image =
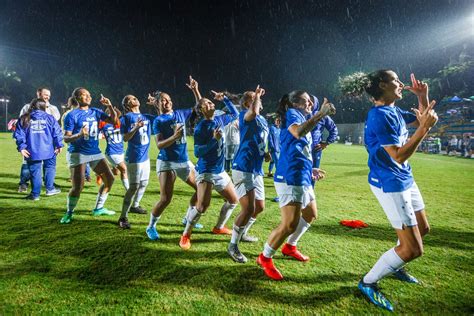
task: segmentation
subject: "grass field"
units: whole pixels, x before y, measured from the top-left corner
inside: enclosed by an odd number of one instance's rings
[[[222,200],[215,197],[208,212],[201,220],[205,227],[193,233],[193,245],[190,251],[182,251],[178,245],[182,227],[180,223],[191,193],[190,189],[178,180],[175,188],[174,199],[157,226],[162,238],[159,242],[150,242],[144,233],[149,215],[131,215],[132,230],[123,231],[116,226],[118,216],[95,218],[90,215],[98,189],[95,184],[87,184],[76,211],[75,221],[69,225],[60,225],[59,221],[65,210],[66,193],[69,187],[64,153],[58,161],[57,182],[64,192],[54,197],[42,197],[36,202],[22,200],[24,194],[16,193],[21,160],[9,133],[0,136],[0,314],[87,314],[108,313],[153,314],[157,313],[198,314],[345,314],[380,313],[384,312],[369,304],[359,293],[356,286],[363,273],[367,272],[380,255],[395,244],[396,236],[367,185],[366,151],[358,146],[331,145],[324,153],[322,165],[329,177],[317,185],[319,219],[300,241],[300,250],[312,257],[310,262],[302,263],[286,259],[278,252],[275,262],[285,276],[282,282],[269,281],[256,265],[255,260],[270,232],[280,220],[278,205],[269,200],[275,195],[272,179],[265,178],[267,208],[251,230],[259,239],[259,243],[242,245],[241,249],[249,258],[249,263],[242,265],[233,262],[226,254],[227,237],[211,235],[210,230],[215,222]],[[406,314],[474,314],[473,260],[474,234],[472,203],[474,196],[474,161],[451,157],[416,154],[411,160],[415,177],[424,197],[432,230],[425,240],[425,256],[408,265],[410,272],[422,281],[421,285],[405,284],[390,278],[381,282],[383,290],[395,306],[396,312]],[[156,175],[153,171],[142,205],[148,210],[160,198]],[[124,191],[118,179],[106,205],[109,209],[120,210]],[[371,226],[362,230],[354,230],[338,225],[340,219],[362,219]],[[157,150],[153,143],[149,157],[156,158]]]

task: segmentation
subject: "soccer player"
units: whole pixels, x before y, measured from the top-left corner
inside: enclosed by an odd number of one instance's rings
[[[43,166],[47,196],[54,188],[54,180],[56,172],[56,155],[60,153],[63,147],[62,138],[62,131],[55,117],[46,113],[47,101],[40,99],[34,99],[29,105],[27,111],[20,117],[13,136],[15,138],[18,150],[22,155],[26,162],[31,176],[32,188],[31,193],[24,198],[28,200],[39,200],[42,182],[41,166]]]
[[[226,200],[222,207],[216,225],[212,231],[215,234],[231,235],[231,230],[224,226],[237,205],[238,201],[234,186],[228,174],[224,170],[224,149],[223,128],[234,121],[238,114],[237,107],[221,92],[212,91],[216,100],[224,102],[230,114],[215,116],[215,104],[207,98],[203,98],[198,101],[196,112],[203,118],[196,126],[194,132],[194,149],[195,155],[198,159],[196,167],[197,199],[196,207],[192,208],[188,215],[187,223],[179,244],[181,248],[186,250],[191,247],[190,237],[192,229],[202,215],[209,207],[213,188]]]
[[[78,201],[84,185],[85,163],[89,163],[92,169],[102,178],[103,182],[99,189],[95,207],[92,211],[92,216],[111,215],[116,213],[105,208],[104,205],[114,181],[113,175],[105,159],[104,155],[100,151],[98,138],[99,134],[98,125],[100,121],[105,121],[111,124],[115,124],[116,118],[116,113],[109,99],[106,98],[101,95],[100,102],[111,112],[110,116],[98,109],[90,106],[92,101],[89,91],[81,87],[74,90],[68,102],[75,108],[68,113],[64,121],[64,142],[69,143],[70,161],[70,165],[73,169],[72,182],[72,187],[68,195],[67,204],[67,210],[60,222],[64,224],[70,223],[73,218],[73,213]]]
[[[326,116],[319,122],[311,132],[312,136],[312,150],[313,168],[320,168],[321,159],[323,150],[327,148],[327,146],[336,141],[336,137],[338,136],[338,130],[334,122],[330,116]],[[313,108],[312,115],[315,115],[319,110],[319,100],[312,94]],[[325,128],[329,133],[329,134],[325,141],[322,140],[323,132]]]
[[[268,177],[273,177],[273,168],[277,168],[280,151],[280,129],[281,119],[276,116],[274,124],[270,127],[268,139],[268,151],[271,156],[271,160],[269,164],[268,171]]]
[[[245,92],[241,100],[241,104],[243,109],[239,114],[240,145],[233,163],[232,172],[232,177],[241,206],[241,211],[234,222],[231,240],[227,250],[232,259],[239,263],[246,263],[247,259],[240,251],[237,244],[245,237],[247,241],[258,241],[255,237],[247,235],[250,228],[255,222],[257,215],[263,211],[264,207],[263,161],[265,156],[266,141],[269,133],[268,125],[264,117],[259,114],[262,108],[261,99],[265,92],[259,85],[255,91],[249,91]]]
[[[99,122],[99,129],[104,136],[107,143],[105,153],[106,158],[111,165],[113,174],[116,175],[120,173],[122,183],[126,191],[129,187],[129,182],[127,174],[127,169],[124,156],[123,136],[120,130],[120,122],[119,118],[123,115],[116,107],[115,109],[117,116],[115,124],[111,124],[103,121]]]
[[[282,121],[282,125],[280,137],[281,145],[281,154],[274,178],[276,191],[278,195],[281,212],[281,223],[270,234],[262,252],[257,259],[257,264],[261,266],[268,277],[275,280],[280,280],[284,277],[274,265],[272,258],[278,248],[283,244],[284,240],[288,237],[287,243],[283,247],[281,252],[285,255],[290,256],[300,261],[306,261],[310,259],[298,251],[296,244],[317,217],[317,208],[314,191],[311,185],[312,178],[324,178],[324,171],[312,168],[311,144],[311,131],[321,119],[328,115],[335,113],[334,105],[330,103],[325,99],[320,111],[307,119],[311,112],[313,105],[311,98],[306,91],[294,91],[282,97],[277,112]]]
[[[417,279],[410,275],[403,269],[404,265],[423,254],[423,236],[429,232],[429,226],[425,211],[424,201],[414,180],[410,165],[407,160],[411,157],[430,130],[436,124],[438,117],[434,110],[435,101],[430,102],[428,96],[428,85],[416,79],[412,73],[411,78],[412,86],[404,86],[395,72],[390,70],[379,70],[367,75],[362,75],[354,81],[359,93],[367,92],[373,100],[374,105],[368,113],[365,126],[365,145],[369,156],[368,160],[369,170],[368,180],[371,189],[385,212],[387,217],[398,236],[399,243],[383,254],[368,273],[363,277],[358,286],[362,292],[371,302],[380,307],[392,311],[393,307],[389,300],[380,292],[377,282],[386,276],[393,274],[399,280],[412,283],[418,283]],[[414,113],[404,111],[395,105],[396,101],[402,98],[403,89],[409,90],[418,97],[418,109],[413,109]],[[407,124],[411,124],[418,127],[408,140]]]
[[[153,132],[156,136],[155,140],[158,148],[160,150],[157,158],[156,169],[160,184],[160,199],[154,206],[150,215],[150,221],[146,231],[148,237],[152,240],[159,240],[159,235],[156,229],[156,225],[160,218],[163,212],[170,203],[173,196],[174,185],[177,176],[196,191],[196,184],[194,166],[189,160],[187,152],[186,133],[186,125],[193,112],[193,108],[182,110],[173,110],[173,103],[169,95],[163,92],[159,92],[156,96],[161,115],[156,118],[153,123]],[[190,81],[187,85],[189,89],[193,92],[196,102],[201,98],[198,87],[198,83],[190,76]],[[197,197],[195,192],[191,197],[186,215],[187,217],[191,209],[196,206]]]
[[[139,205],[148,184],[150,172],[150,163],[148,155],[152,130],[152,124],[156,116],[140,113],[140,102],[134,95],[128,95],[123,98],[122,104],[125,114],[121,119],[120,128],[123,135],[124,141],[128,142],[126,154],[127,168],[129,183],[129,187],[124,197],[121,215],[118,222],[119,227],[130,230],[131,226],[128,220],[128,212],[131,211],[131,204],[133,199],[133,208],[135,212],[142,214],[147,213]]]

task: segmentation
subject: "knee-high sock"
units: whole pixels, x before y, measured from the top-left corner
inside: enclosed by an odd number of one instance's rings
[[[104,185],[102,185],[99,190],[99,192],[97,196],[95,209],[98,209],[103,208],[106,201],[109,193],[102,193],[104,188]]]
[[[230,203],[226,201],[222,206],[220,212],[218,220],[215,227],[219,229],[223,228],[225,224],[228,220],[232,214],[237,205],[238,204],[230,204]]]
[[[148,182],[147,180],[143,181],[140,181],[140,182],[137,193],[135,196],[134,200],[133,207],[138,207],[143,196],[145,192]]]
[[[307,223],[302,216],[301,216],[297,227],[294,233],[293,233],[289,236],[287,241],[290,245],[295,246],[297,245],[297,243],[299,240],[308,229],[311,225],[312,224]]]
[[[191,235],[192,229],[196,223],[197,223],[200,218],[202,214],[199,212],[198,211],[196,207],[192,207],[192,208],[189,212],[187,217],[187,221],[186,226],[184,230],[183,235],[187,235],[187,236]]]
[[[395,248],[392,248],[382,255],[372,268],[364,277],[363,281],[366,283],[375,283],[384,277],[393,273],[405,265],[405,263],[398,255],[395,251]]]
[[[250,230],[251,226],[256,222],[256,218],[252,217],[251,217],[248,222],[245,226],[244,230],[243,235],[247,235],[249,230]]]
[[[129,182],[128,178],[124,179],[121,180],[123,185],[126,190],[130,189],[129,188]]]
[[[131,205],[133,199],[137,193],[138,189],[138,184],[134,183],[132,183],[129,188],[125,194],[122,206],[121,218],[126,218],[128,217],[128,213],[130,209]]]
[[[68,196],[67,199],[67,213],[72,214],[74,211],[75,207],[76,207],[79,200],[79,197],[74,197]]]
[[[240,241],[243,235],[245,230],[245,226],[236,226],[234,223],[233,227],[231,239],[231,243],[234,244],[238,244]]]

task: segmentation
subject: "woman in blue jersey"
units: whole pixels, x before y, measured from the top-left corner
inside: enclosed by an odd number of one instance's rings
[[[232,177],[241,206],[241,211],[234,222],[231,240],[228,246],[228,253],[234,261],[241,263],[247,262],[247,258],[239,251],[238,245],[255,221],[258,214],[263,211],[264,207],[263,161],[265,156],[266,143],[269,131],[267,123],[264,117],[259,114],[262,107],[261,101],[261,97],[266,92],[259,85],[255,91],[249,91],[245,92],[241,100],[241,104],[243,109],[239,114],[240,145],[235,157],[232,168]]]
[[[61,223],[66,224],[71,222],[74,210],[77,204],[84,185],[84,175],[87,162],[89,163],[92,169],[102,178],[103,182],[99,189],[95,207],[92,212],[93,216],[108,215],[112,215],[116,213],[106,209],[104,205],[114,181],[113,175],[105,159],[104,155],[100,151],[98,138],[99,134],[98,125],[100,121],[105,121],[109,123],[114,124],[116,120],[116,113],[109,99],[101,96],[100,102],[110,111],[110,116],[98,109],[90,106],[92,99],[89,91],[84,88],[76,88],[73,92],[69,102],[75,109],[68,113],[64,121],[64,142],[69,143],[70,161],[70,167],[73,168],[72,183],[72,187],[68,195],[66,213],[61,220]]]
[[[419,145],[437,121],[437,115],[433,109],[435,102],[429,102],[427,84],[416,80],[415,75],[411,75],[412,87],[407,87],[401,82],[396,73],[390,70],[379,70],[367,75],[361,74],[353,80],[352,87],[358,87],[357,93],[361,94],[365,92],[372,98],[374,105],[368,113],[365,126],[364,140],[369,156],[368,161],[369,171],[368,180],[371,190],[378,200],[397,235],[399,241],[398,245],[384,253],[367,274],[363,277],[358,286],[362,292],[371,302],[380,307],[392,311],[393,307],[389,300],[385,298],[378,288],[377,282],[386,276],[392,274],[396,278],[403,281],[414,283],[418,283],[417,279],[409,275],[403,268],[406,263],[422,255],[423,251],[423,236],[429,232],[429,226],[425,211],[425,206],[420,192],[414,180],[411,168],[407,161],[416,151]],[[402,98],[402,92],[405,88],[415,94],[418,100],[418,109],[413,109],[414,113],[404,111],[395,105],[396,101]],[[409,139],[407,124],[413,124],[417,129]]]
[[[153,123],[153,131],[156,136],[156,143],[159,150],[160,150],[157,158],[156,169],[160,184],[160,199],[154,206],[150,215],[150,221],[146,231],[148,237],[152,240],[159,240],[159,235],[156,229],[156,225],[160,218],[163,212],[170,203],[173,196],[174,184],[177,177],[196,190],[196,186],[194,166],[190,160],[187,153],[186,132],[186,124],[193,113],[193,109],[173,110],[173,103],[169,95],[163,92],[159,92],[156,96],[161,115],[158,116]],[[198,88],[198,84],[190,75],[190,83],[186,85],[191,89],[195,97],[196,103],[201,97]],[[191,197],[186,216],[187,217],[190,211],[196,204],[197,197],[195,192]]]
[[[276,191],[278,195],[281,212],[281,224],[271,232],[262,252],[256,262],[261,266],[268,277],[275,280],[281,280],[283,276],[274,265],[272,258],[276,251],[288,237],[287,243],[282,248],[282,254],[296,258],[300,261],[306,261],[310,259],[300,253],[296,247],[297,242],[307,230],[312,222],[317,216],[317,207],[311,182],[313,178],[324,178],[324,172],[318,169],[313,169],[312,164],[311,147],[312,143],[310,131],[315,127],[318,122],[328,115],[335,113],[335,107],[325,99],[320,111],[316,114],[307,118],[311,113],[313,105],[311,98],[305,91],[294,91],[281,98],[277,113],[282,119],[280,136],[281,148],[280,157],[274,178]]]
[[[202,215],[209,207],[213,188],[226,200],[222,207],[216,225],[212,231],[215,234],[224,234],[231,235],[231,230],[224,226],[238,203],[238,199],[232,181],[228,175],[224,170],[224,147],[223,130],[225,126],[233,122],[237,116],[238,112],[234,104],[221,92],[216,92],[212,91],[216,100],[224,102],[230,114],[215,116],[215,106],[213,102],[207,98],[203,98],[198,101],[197,107],[197,111],[203,118],[196,126],[194,130],[194,152],[198,160],[196,167],[197,199],[196,207],[192,208],[187,217],[187,223],[179,244],[182,249],[186,250],[191,247],[190,237],[192,229]]]
[[[108,161],[112,167],[112,171],[114,175],[120,174],[121,180],[125,190],[128,190],[129,184],[127,173],[127,168],[125,162],[123,144],[123,137],[120,130],[120,123],[119,119],[122,115],[120,111],[115,107],[116,115],[116,124],[111,124],[103,121],[99,122],[99,129],[104,136],[107,143],[105,151],[105,155]],[[105,112],[109,114],[107,110]]]
[[[140,102],[134,95],[128,95],[123,98],[122,104],[125,115],[121,118],[120,127],[124,141],[128,143],[125,159],[127,163],[127,170],[129,182],[129,187],[124,197],[122,208],[122,212],[118,222],[119,227],[126,229],[130,229],[131,227],[128,221],[128,213],[131,209],[133,200],[133,206],[134,210],[143,210],[139,213],[147,213],[139,205],[148,184],[150,172],[150,163],[148,155],[152,130],[152,126],[155,116],[147,114],[140,113]]]
[[[31,175],[32,189],[30,194],[25,198],[28,200],[39,200],[42,182],[42,165],[44,170],[45,181],[46,190],[52,192],[55,190],[54,185],[54,180],[56,172],[56,155],[60,153],[63,147],[62,138],[62,131],[58,123],[54,117],[46,113],[46,109],[47,103],[42,99],[34,99],[31,103],[26,113],[21,116],[17,124],[13,137],[15,138],[18,150],[25,159]]]
[[[270,127],[269,131],[268,142],[268,151],[271,156],[271,161],[268,168],[268,177],[273,177],[273,167],[277,168],[280,151],[280,129],[281,119],[276,116],[274,124]]]

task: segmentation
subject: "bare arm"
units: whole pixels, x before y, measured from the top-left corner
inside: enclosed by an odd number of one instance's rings
[[[123,135],[123,140],[126,142],[128,142],[135,134],[139,129],[140,128],[144,126],[144,122],[141,120],[139,120],[131,130]]]
[[[195,98],[195,102],[197,103],[202,97],[199,90],[198,82],[191,77],[193,76],[189,76],[189,80],[190,80],[189,84],[186,84],[188,88],[192,91]]]
[[[261,96],[265,95],[265,90],[258,85],[255,91],[255,95],[253,101],[248,110],[245,114],[244,119],[246,121],[251,121],[255,119],[260,113],[261,105]]]
[[[183,133],[184,125],[182,125],[177,128],[176,129],[174,134],[168,138],[167,139],[163,139],[163,137],[161,133],[157,134],[155,139],[157,147],[161,150],[161,149],[166,148],[174,144],[178,139],[182,137]]]
[[[333,115],[336,111],[334,105],[325,98],[324,97],[324,101],[321,107],[321,110],[319,111],[308,120],[301,124],[295,124],[289,127],[288,129],[293,136],[298,139],[304,136],[312,130],[317,124],[321,119],[328,115]]]
[[[83,137],[83,136],[88,134],[88,128],[85,126],[84,126],[79,133],[73,135],[71,131],[66,131],[63,138],[65,143],[70,143],[75,141]]]

